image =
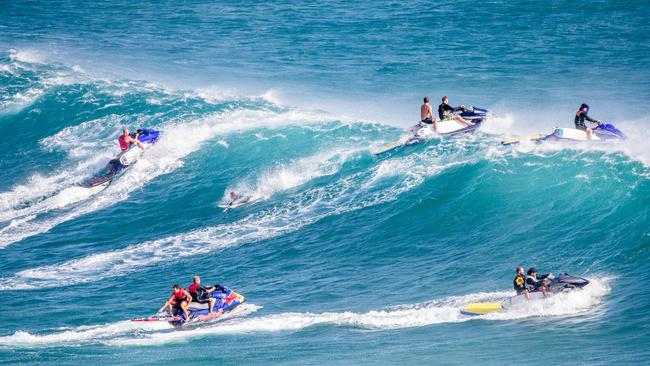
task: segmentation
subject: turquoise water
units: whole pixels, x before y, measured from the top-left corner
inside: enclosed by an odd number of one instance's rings
[[[71,364],[164,364],[188,361],[230,364],[494,364],[534,362],[545,364],[645,364],[650,358],[650,292],[646,285],[650,243],[650,151],[647,147],[650,86],[649,6],[638,2],[446,2],[372,3],[368,2],[184,3],[59,2],[0,3],[0,289],[4,298],[0,337],[0,360],[4,363]],[[163,304],[173,282],[187,285],[196,273],[206,282],[226,284],[247,297],[248,301],[227,319],[181,331],[160,323],[131,323],[129,319],[151,315]],[[477,134],[429,141],[380,160],[370,150],[395,141],[417,119],[422,95],[437,100],[446,93],[454,103],[487,107],[494,113]],[[464,317],[458,309],[474,301],[499,301],[512,295],[511,282],[515,265],[537,266],[540,270],[584,275],[593,282],[583,291],[559,296],[534,306],[480,318]],[[592,116],[615,124],[631,137],[625,144],[614,146],[499,146],[501,137],[571,126],[573,111],[583,101],[590,103]],[[116,139],[123,126],[161,129],[164,135],[144,158],[96,195],[76,186],[117,153]],[[218,206],[232,190],[253,196],[253,202],[224,214]]]

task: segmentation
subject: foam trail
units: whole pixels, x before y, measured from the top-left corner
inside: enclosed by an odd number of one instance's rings
[[[268,199],[276,193],[297,187],[309,181],[319,177],[333,175],[338,171],[342,163],[352,155],[359,152],[361,150],[331,150],[301,159],[293,163],[278,166],[263,172],[258,178],[256,182],[252,184],[246,181],[239,182],[232,187],[227,188],[220,202],[222,204],[226,204],[230,201],[229,192],[233,191],[242,196],[250,196],[250,203]]]
[[[439,173],[449,167],[464,163],[457,161],[445,164],[431,162],[423,165],[422,160],[427,158],[427,153],[410,155],[404,158],[385,161],[378,166],[341,178],[326,186],[313,188],[296,195],[281,206],[252,214],[236,222],[205,228],[174,236],[134,245],[118,250],[95,254],[63,263],[24,270],[9,278],[5,278],[0,281],[0,290],[8,290],[63,286],[88,281],[97,281],[108,277],[124,275],[144,266],[150,266],[156,263],[174,261],[185,257],[205,254],[237,245],[259,241],[298,230],[303,227],[326,217],[356,210],[395,200],[401,194],[422,183],[426,178]],[[375,189],[377,185],[385,180],[386,169],[380,168],[386,164],[391,164],[390,172],[405,172],[401,179],[390,179],[391,183]]]
[[[583,320],[602,314],[600,307],[604,298],[610,291],[609,283],[612,277],[592,278],[590,285],[583,289],[556,295],[550,298],[531,302],[527,307],[510,309],[506,311],[478,317],[462,315],[460,310],[470,302],[502,301],[515,294],[511,291],[500,291],[475,293],[462,296],[453,296],[421,303],[400,305],[378,310],[363,312],[337,312],[309,313],[293,312],[274,314],[259,317],[235,318],[228,321],[197,327],[188,331],[163,331],[168,325],[146,325],[122,322],[101,326],[85,327],[44,335],[34,335],[21,331],[5,337],[0,337],[0,344],[15,347],[34,348],[32,347],[71,345],[100,342],[112,346],[148,346],[179,342],[185,342],[197,337],[274,332],[294,332],[318,325],[328,325],[338,327],[348,327],[366,330],[379,331],[428,326],[445,323],[456,323],[474,320],[503,321],[518,319],[546,317],[572,317],[581,316]],[[244,312],[249,313],[260,308],[253,305],[254,309],[249,309]],[[136,332],[144,329],[148,332]],[[251,304],[243,304],[240,308]]]
[[[176,329],[167,322],[163,321],[157,322],[134,322],[127,320],[107,324],[90,326],[82,326],[58,332],[47,334],[33,334],[23,331],[18,331],[9,336],[0,337],[0,345],[21,348],[44,347],[75,346],[96,343],[118,337],[132,336],[149,332],[164,332]],[[248,315],[262,308],[260,306],[244,303],[232,311],[220,317],[219,321]]]
[[[322,117],[317,114],[289,110],[285,112],[239,110],[229,113],[222,113],[203,118],[187,124],[168,125],[163,129],[163,137],[152,147],[142,160],[137,163],[105,190],[97,195],[96,199],[81,207],[76,207],[70,211],[61,213],[52,218],[27,221],[20,224],[4,228],[0,233],[0,249],[26,238],[46,232],[56,226],[85,214],[99,210],[127,198],[132,191],[139,189],[158,176],[169,173],[182,166],[184,158],[191,153],[198,150],[204,142],[217,136],[244,130],[253,130],[259,128],[259,120],[265,120],[265,128],[275,128],[291,124],[300,124],[321,121]],[[179,136],[181,135],[194,136],[193,140],[187,140],[182,144],[165,136]]]

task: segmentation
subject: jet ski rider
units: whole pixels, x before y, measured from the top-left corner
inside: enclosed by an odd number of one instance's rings
[[[550,281],[549,276],[552,274],[538,275],[535,267],[531,267],[527,273],[526,280],[525,284],[528,292],[534,292],[539,291],[543,293],[544,297],[548,297],[547,287]]]
[[[434,129],[437,133],[437,122],[435,118],[432,113],[432,107],[430,103],[429,99],[426,95],[423,99],[423,103],[421,106],[421,120],[420,124],[423,126],[428,125],[434,125]]]
[[[118,141],[120,146],[121,151],[123,152],[127,151],[130,147],[132,143],[136,144],[139,148],[144,150],[143,146],[142,145],[138,139],[138,133],[136,133],[133,138],[129,133],[129,129],[125,128],[123,130],[123,134],[119,137]]]
[[[189,304],[193,301],[193,299],[189,292],[185,289],[180,287],[181,286],[177,284],[173,284],[173,291],[171,295],[165,304],[159,309],[158,313],[161,313],[166,307],[169,314],[173,316],[174,314],[174,309],[178,310],[183,312],[186,320],[190,320],[187,308]]]
[[[585,125],[585,120],[586,120],[592,123],[600,125],[601,121],[593,119],[587,115],[589,108],[588,104],[582,103],[579,109],[576,113],[574,120],[575,128],[581,130],[585,131],[587,135],[587,139],[590,140],[592,139],[593,130]]]
[[[530,296],[528,290],[526,286],[526,278],[524,270],[524,268],[520,266],[516,267],[516,276],[513,281],[513,286],[518,296],[523,294],[527,299],[530,299]]]
[[[199,276],[193,276],[193,283],[188,287],[189,293],[192,297],[193,301],[200,304],[209,303],[209,313],[213,313],[216,299],[211,297],[210,293],[216,290],[216,287],[206,287],[201,285],[201,281]]]
[[[448,103],[448,96],[443,96],[441,101],[442,101],[438,108],[438,113],[441,121],[450,120],[455,120],[459,122],[469,126],[475,124],[465,119],[462,116],[453,114],[453,113],[465,109],[465,105],[461,105],[457,107],[451,107]]]

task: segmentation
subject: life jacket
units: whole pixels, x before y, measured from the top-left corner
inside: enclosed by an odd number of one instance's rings
[[[516,291],[520,291],[526,289],[525,282],[526,284],[526,281],[524,277],[524,275],[520,275],[518,274],[513,281],[513,286]]]
[[[119,139],[118,139],[121,150],[124,151],[128,150],[130,146],[130,142],[127,142],[126,139],[126,135],[121,135]]]
[[[185,296],[184,291],[187,291],[183,288],[180,289],[182,290],[177,293],[176,292],[172,292],[172,295],[175,299],[180,300],[185,300],[186,298],[186,294]]]
[[[200,284],[197,284],[193,283],[188,287],[188,291],[192,297],[194,301],[206,299],[208,296],[208,294]]]
[[[537,277],[531,276],[532,275],[527,275],[526,278],[526,287],[530,292],[537,290],[537,288],[540,287],[536,284],[538,281]],[[529,278],[532,282],[533,283],[529,283]]]

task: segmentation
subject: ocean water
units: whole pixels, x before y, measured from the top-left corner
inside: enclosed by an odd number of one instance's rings
[[[650,114],[647,103],[650,98],[650,5],[634,1],[527,1],[359,2],[329,1],[229,2],[24,1],[0,3],[0,291],[4,297],[0,330],[0,364],[163,364],[189,362],[224,364],[489,364],[622,365],[650,363],[650,277],[645,268],[650,258]],[[222,320],[178,331],[165,323],[136,323],[128,320],[151,315],[164,303],[173,283],[188,285],[196,273],[206,282],[226,284],[247,297],[247,302]],[[453,103],[486,107],[493,113],[478,133],[429,141],[384,158],[373,157],[371,149],[394,142],[419,116],[419,104],[425,94],[435,102],[447,94]],[[592,280],[584,290],[557,296],[526,308],[480,317],[464,317],[459,310],[472,301],[500,301],[513,295],[511,283],[515,265],[536,266],[543,272],[569,272]],[[571,125],[576,108],[587,101],[593,117],[615,124],[630,137],[625,143],[611,146],[561,145],[501,147],[500,138]],[[164,136],[140,160],[103,191],[93,194],[78,186],[118,152],[116,141],[122,127],[160,129]],[[252,202],[225,213],[218,207],[232,190],[252,196]]]

